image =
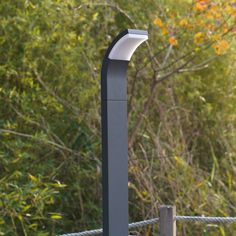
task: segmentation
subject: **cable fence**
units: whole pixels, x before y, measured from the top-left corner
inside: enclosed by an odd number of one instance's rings
[[[127,226],[129,226],[129,229],[137,228],[138,227],[142,227],[147,225],[154,224],[158,223],[159,219],[160,218],[155,218],[147,220],[131,223]],[[61,236],[80,236],[97,235],[102,234],[102,229],[97,229],[95,230],[84,231],[82,232],[76,233],[72,233],[60,235]]]
[[[195,216],[173,216],[173,219],[171,219],[173,222],[178,221],[197,222],[208,223],[213,223],[226,224],[236,222],[236,217],[215,217]],[[128,225],[130,230],[131,229],[144,226],[149,225],[160,223],[160,218],[155,218],[147,220],[131,223]],[[97,235],[101,235],[103,231],[102,229],[94,229],[96,230],[82,231],[84,232],[73,233],[63,234],[59,236],[84,236]]]
[[[212,223],[220,223],[224,224],[229,223],[236,222],[236,217],[213,217],[197,216],[176,216],[175,220],[176,219],[178,221],[190,221],[195,222]]]

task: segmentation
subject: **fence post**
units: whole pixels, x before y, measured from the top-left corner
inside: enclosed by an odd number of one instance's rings
[[[175,218],[176,216],[176,207],[174,206],[162,206],[158,209],[160,210],[160,236],[176,236],[176,222]]]

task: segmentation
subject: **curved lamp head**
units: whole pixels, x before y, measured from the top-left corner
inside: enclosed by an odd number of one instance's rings
[[[107,100],[127,100],[126,77],[128,64],[133,54],[136,49],[140,44],[148,39],[148,31],[143,30],[126,29],[117,36],[110,45],[107,50],[103,61],[101,73],[101,89],[102,99]]]
[[[112,60],[119,60],[130,61],[131,58],[134,52],[139,45],[148,39],[148,32],[144,30],[140,30],[128,29],[119,34],[111,44],[107,51],[107,55],[106,53],[107,58],[111,59]]]

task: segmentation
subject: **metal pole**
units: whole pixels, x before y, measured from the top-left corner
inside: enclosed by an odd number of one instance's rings
[[[128,140],[127,117],[127,84],[126,77],[129,60],[135,50],[143,41],[147,40],[147,32],[139,30],[126,30],[117,36],[108,49],[104,58],[102,67],[101,82],[102,114],[102,155],[103,159],[102,163],[103,187],[103,236],[128,236]]]
[[[176,207],[174,206],[162,206],[159,208],[160,212],[160,236],[176,236],[176,219],[175,221],[176,215]]]

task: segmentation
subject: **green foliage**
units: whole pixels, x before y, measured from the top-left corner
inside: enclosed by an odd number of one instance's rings
[[[178,215],[235,215],[236,185],[235,179],[236,155],[235,140],[236,117],[235,72],[235,50],[233,46],[225,56],[215,58],[214,49],[194,50],[195,59],[181,70],[176,70],[187,58],[174,62],[186,52],[182,47],[170,47],[168,41],[162,42],[162,36],[153,21],[158,15],[163,16],[165,10],[179,11],[178,18],[186,13],[190,1],[153,1],[149,0],[133,1],[119,0],[115,1],[37,0],[10,0],[0,2],[0,173],[0,235],[54,235],[100,227],[102,222],[101,205],[100,94],[100,73],[101,61],[108,44],[117,33],[125,28],[141,28],[148,29],[150,37],[149,44],[142,46],[133,57],[129,69],[129,155],[130,221],[134,221],[157,216],[159,204],[176,204]],[[224,227],[215,225],[187,224],[180,223],[177,228],[181,235],[234,235],[235,225]],[[150,235],[158,229],[139,229],[143,235]],[[161,81],[168,73],[172,74]]]

